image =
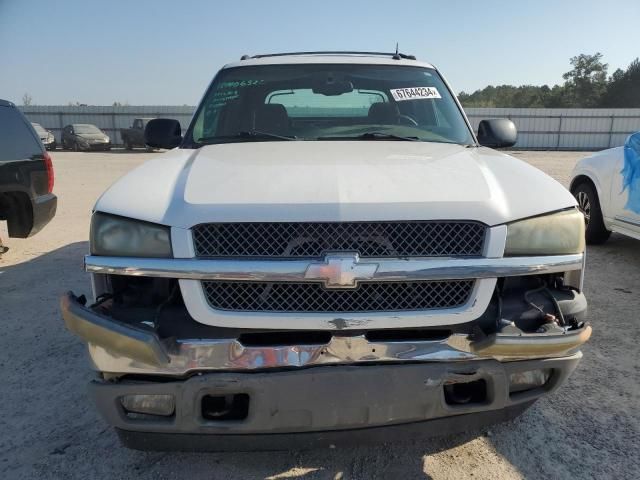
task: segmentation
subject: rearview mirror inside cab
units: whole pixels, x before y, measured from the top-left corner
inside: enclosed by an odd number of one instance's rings
[[[182,132],[180,123],[175,119],[158,118],[149,121],[145,128],[144,135],[145,145],[155,148],[172,149],[180,145],[182,141]]]
[[[352,92],[354,89],[353,83],[348,81],[336,81],[328,78],[326,82],[322,82],[313,87],[312,91],[316,94],[321,94],[327,96],[338,96],[343,94]]]
[[[494,148],[501,148],[514,146],[517,141],[517,130],[514,123],[508,119],[490,119],[488,120],[483,120],[479,123],[477,138],[479,143],[483,146]]]

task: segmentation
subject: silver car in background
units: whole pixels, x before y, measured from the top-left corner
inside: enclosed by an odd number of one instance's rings
[[[48,130],[43,127],[38,123],[31,122],[31,124],[35,130],[39,137],[46,150],[55,150],[56,146],[56,140],[54,134]]]

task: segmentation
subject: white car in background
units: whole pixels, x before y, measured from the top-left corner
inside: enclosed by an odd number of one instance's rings
[[[640,239],[640,131],[628,137],[624,146],[600,151],[579,161],[573,170],[570,190],[576,198],[580,208],[585,215],[586,227],[586,241],[591,244],[600,244],[608,239],[612,231]]]

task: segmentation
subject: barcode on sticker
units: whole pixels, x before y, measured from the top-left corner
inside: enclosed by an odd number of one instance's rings
[[[442,98],[436,87],[408,87],[406,88],[392,89],[390,90],[393,97],[396,101],[401,101],[419,99],[423,99]]]

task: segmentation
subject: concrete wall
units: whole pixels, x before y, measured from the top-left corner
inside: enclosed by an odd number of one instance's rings
[[[516,148],[525,149],[560,150],[596,150],[622,145],[629,134],[640,130],[640,109],[526,109],[504,108],[467,108],[466,112],[475,130],[482,118],[511,118],[518,128],[519,134]],[[111,138],[113,143],[121,144],[119,129],[130,127],[135,117],[164,117],[173,118],[180,121],[184,131],[189,123],[195,106],[125,106],[121,107],[99,106],[25,106],[20,107],[29,119],[52,131],[59,142],[61,130],[65,125],[72,123],[92,123],[104,130]]]

